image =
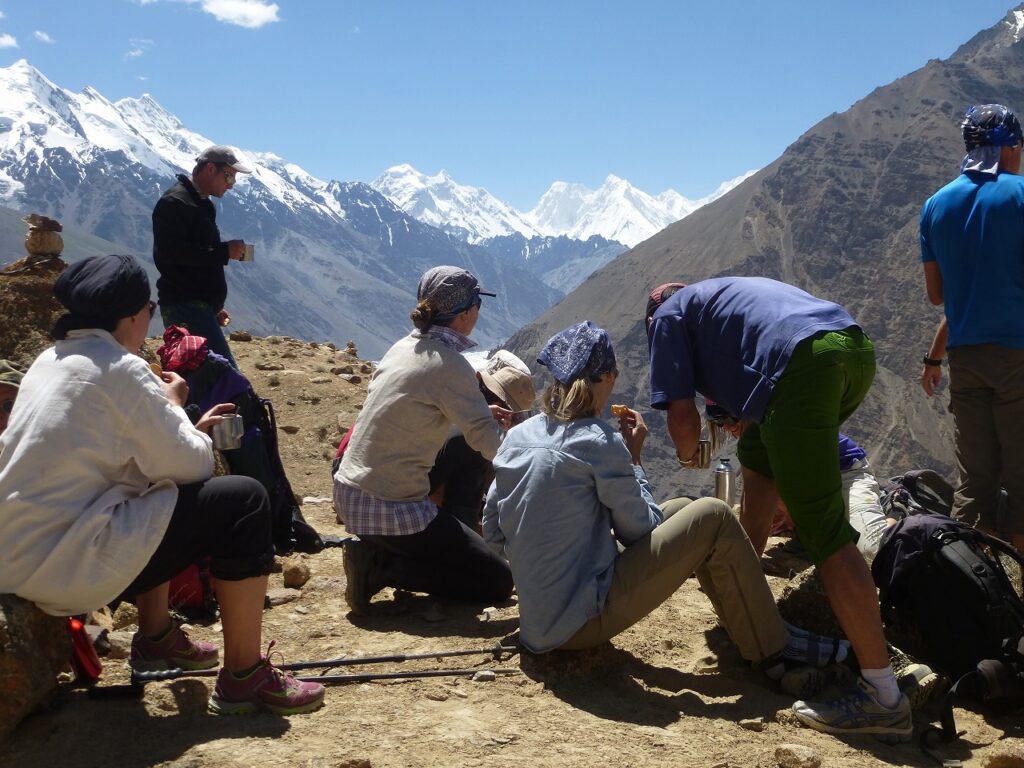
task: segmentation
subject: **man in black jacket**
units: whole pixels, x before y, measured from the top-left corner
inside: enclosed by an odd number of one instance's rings
[[[221,328],[231,321],[224,307],[227,291],[224,269],[229,260],[243,260],[246,246],[242,240],[222,241],[215,221],[216,210],[209,196],[221,197],[233,187],[237,173],[250,173],[251,169],[242,164],[229,146],[213,145],[198,156],[190,178],[180,173],[177,183],[163,194],[153,210],[154,262],[161,275],[156,284],[164,327],[176,324],[186,326],[191,334],[206,337],[210,350],[225,357],[233,367],[237,368]]]

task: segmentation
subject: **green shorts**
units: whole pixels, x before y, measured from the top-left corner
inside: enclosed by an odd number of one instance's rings
[[[742,466],[772,479],[793,520],[798,535],[812,562],[818,565],[847,544],[857,542],[858,534],[848,523],[843,500],[838,451],[839,426],[856,410],[870,388],[875,372],[874,346],[860,328],[854,326],[840,331],[821,332],[800,342],[796,347],[777,385],[761,421],[746,428],[739,442],[737,456]]]

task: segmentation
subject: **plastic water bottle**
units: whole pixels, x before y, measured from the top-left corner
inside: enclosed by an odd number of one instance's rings
[[[722,458],[714,471],[715,485],[715,494],[717,498],[724,501],[731,506],[735,503],[734,500],[736,488],[736,470],[731,464],[729,458]]]

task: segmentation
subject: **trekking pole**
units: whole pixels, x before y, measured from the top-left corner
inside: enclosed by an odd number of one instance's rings
[[[504,668],[492,669],[484,668],[482,669],[453,669],[361,674],[341,675],[301,676],[296,679],[306,682],[331,683],[349,683],[393,679],[442,677],[453,676],[471,676],[481,672],[490,672],[496,675],[515,674],[522,672],[519,668]]]
[[[504,646],[497,644],[489,648],[449,651],[414,654],[395,654],[370,657],[356,657],[296,662],[274,665],[279,669],[287,671],[385,663],[485,654],[490,654],[498,661],[503,653],[515,653],[518,649],[513,646]],[[132,671],[132,681],[140,683],[177,679],[183,677],[198,677],[217,676],[218,668],[203,670],[188,670],[176,669],[153,671]]]

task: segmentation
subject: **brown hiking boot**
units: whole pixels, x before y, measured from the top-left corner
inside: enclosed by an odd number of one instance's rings
[[[369,608],[372,597],[385,586],[379,571],[377,554],[373,546],[356,539],[344,540],[342,551],[344,572],[346,577],[345,599],[352,613],[357,614],[365,613]]]

